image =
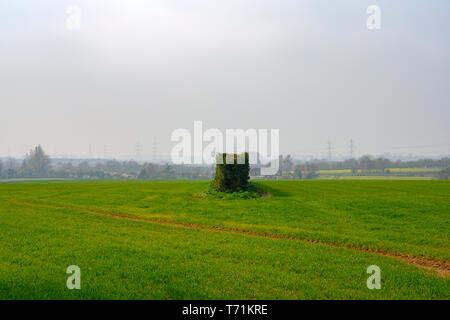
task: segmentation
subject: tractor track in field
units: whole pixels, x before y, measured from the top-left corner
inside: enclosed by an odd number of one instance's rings
[[[141,218],[129,216],[122,214],[105,211],[80,207],[72,207],[43,204],[34,202],[20,201],[15,201],[11,203],[30,206],[57,209],[66,209],[90,213],[122,219],[180,227],[205,230],[221,232],[244,235],[248,235],[267,238],[299,241],[307,243],[320,244],[333,247],[372,253],[397,259],[412,265],[435,271],[437,276],[444,278],[450,278],[450,261],[442,261],[400,253],[379,250],[359,247],[348,245],[296,237],[242,229],[219,226],[214,226],[202,225],[184,222],[178,222],[160,219]]]

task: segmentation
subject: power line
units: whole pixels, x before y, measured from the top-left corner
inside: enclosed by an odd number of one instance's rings
[[[136,160],[139,160],[141,156],[140,149],[140,144],[141,143],[137,142],[136,147]]]
[[[450,144],[446,143],[442,143],[444,144],[427,145],[423,145],[407,146],[402,146],[386,147],[383,149],[414,149],[429,148],[440,147],[445,146],[443,147],[450,146]]]
[[[332,155],[332,142],[330,141],[327,142],[328,156],[328,160],[331,161]]]
[[[153,159],[155,162],[158,160],[157,157],[158,159],[157,154],[157,144],[155,141],[153,144]]]
[[[354,151],[354,142],[352,138],[350,141],[349,147],[350,155],[350,159],[353,159]]]

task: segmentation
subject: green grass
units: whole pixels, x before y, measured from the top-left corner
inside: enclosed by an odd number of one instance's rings
[[[389,170],[390,173],[432,173],[441,171],[444,168],[388,168],[390,169],[379,170],[369,170],[372,172],[378,171],[380,173],[385,173]],[[340,174],[351,174],[353,170],[347,169],[338,169],[336,170],[321,170],[315,171],[319,174],[331,175]],[[361,170],[357,170],[357,173],[363,173],[363,171]]]
[[[319,170],[315,173],[319,174],[318,179],[325,180],[374,180],[380,179],[385,180],[431,180],[436,179],[435,174],[443,169],[435,168],[391,168],[389,169],[380,169],[367,171],[357,170],[356,174],[352,174],[351,169],[333,170]]]
[[[352,170],[350,169],[338,169],[336,170],[319,170],[315,172],[318,174],[331,174],[329,175],[338,174],[351,174],[352,172]]]
[[[416,176],[397,176],[381,175],[377,175],[355,176],[324,176],[320,175],[318,179],[328,179],[349,180],[433,180],[436,178],[428,176],[426,177]]]
[[[272,198],[235,198],[199,197],[208,187],[209,182],[174,181],[170,182],[125,181],[93,182],[54,181],[47,183],[0,184],[0,299],[272,299],[450,299],[450,279],[438,277],[435,272],[407,264],[396,259],[367,252],[346,249],[334,246],[355,247],[401,253],[444,261],[450,260],[449,222],[450,202],[450,183],[443,181],[259,181],[259,185],[272,194]],[[65,285],[67,277],[66,267],[73,264],[80,266],[82,274],[82,290],[68,290]],[[366,268],[373,264],[380,266],[382,274],[382,290],[368,290],[366,286]],[[127,216],[150,221],[137,221],[109,216],[104,213]],[[300,241],[304,239],[324,242],[332,245]],[[240,230],[268,234],[268,238]]]

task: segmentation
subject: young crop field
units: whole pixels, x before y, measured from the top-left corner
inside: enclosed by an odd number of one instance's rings
[[[352,176],[348,175],[350,176],[335,176],[319,177],[319,179],[324,179],[355,180],[434,180],[434,178],[429,176],[425,177],[417,176],[401,176],[379,175],[374,175],[356,176]]]
[[[266,197],[246,199],[239,197],[220,198],[205,194],[209,181],[49,181],[0,184],[0,299],[450,299],[450,184],[446,181],[347,181],[317,180],[313,181],[257,181],[258,185],[267,192]],[[71,265],[79,266],[81,271],[81,290],[68,290],[66,268]],[[381,290],[369,290],[366,284],[368,276],[367,267],[377,265],[381,271]]]
[[[317,174],[351,174],[352,172],[352,170],[350,169],[338,169],[336,170],[317,170]]]
[[[436,173],[443,169],[444,168],[388,168],[390,169],[370,170],[370,172],[389,173]],[[339,169],[335,170],[317,170],[318,175],[319,174],[352,174],[352,170],[348,169]],[[355,173],[364,173],[364,171],[359,169],[355,171],[357,172]]]
[[[443,168],[391,168],[389,169],[356,170],[353,174],[351,169],[333,170],[320,170],[316,171],[317,175],[317,179],[326,180],[372,180],[380,179],[385,180],[437,180],[436,174]]]

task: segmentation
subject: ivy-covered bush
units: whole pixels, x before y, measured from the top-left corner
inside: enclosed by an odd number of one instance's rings
[[[248,191],[248,182],[250,177],[249,173],[250,173],[249,157],[248,153],[240,154],[231,154],[227,156],[225,152],[224,154],[218,154],[218,160],[223,159],[220,164],[217,160],[216,169],[216,173],[213,185],[216,191],[223,192],[231,192]],[[227,158],[229,158],[229,163],[226,162]],[[242,161],[238,161],[239,158]]]

